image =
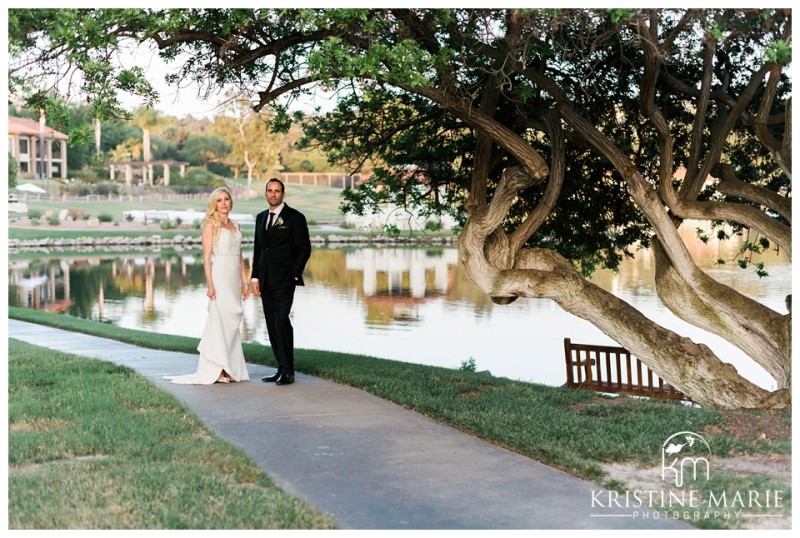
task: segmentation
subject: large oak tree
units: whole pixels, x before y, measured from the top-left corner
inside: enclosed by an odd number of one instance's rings
[[[94,95],[99,110],[114,111],[108,103],[116,88],[146,94],[151,90],[136,70],[115,68],[110,52],[125,40],[155,43],[164,59],[179,61],[180,70],[174,81],[199,81],[204,88],[234,87],[250,96],[255,110],[320,88],[340,91],[340,105],[306,132],[344,163],[374,158],[380,163],[371,182],[349,196],[349,207],[360,210],[380,200],[426,205],[432,211],[452,211],[463,219],[460,256],[471,282],[502,304],[520,297],[552,299],[569,312],[590,321],[699,403],[722,408],[790,405],[791,381],[791,319],[714,280],[697,266],[677,230],[685,220],[708,220],[759,235],[753,247],[774,245],[791,255],[791,82],[785,74],[791,59],[791,10],[724,9],[573,10],[441,9],[217,10],[11,10],[9,20],[12,83],[30,82],[31,67],[47,76],[83,71],[83,90]],[[585,277],[598,266],[613,267],[643,246],[655,252],[658,297],[680,318],[733,342],[775,379],[778,389],[773,394],[751,383],[709,349],[663,327]]]

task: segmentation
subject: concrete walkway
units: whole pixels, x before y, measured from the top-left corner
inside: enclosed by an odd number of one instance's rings
[[[197,355],[150,350],[118,342],[9,319],[9,337],[56,350],[104,360],[132,368],[183,402],[217,435],[244,450],[282,489],[307,500],[311,505],[331,515],[342,529],[687,529],[692,527],[641,508],[608,508],[608,494],[595,485],[515,453],[480,440],[360,390],[299,373],[293,386],[277,386],[259,381],[273,369],[248,363],[251,382],[205,386],[175,385],[161,379],[162,375],[192,373],[196,367]]]

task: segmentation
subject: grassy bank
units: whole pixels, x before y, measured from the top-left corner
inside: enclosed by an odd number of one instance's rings
[[[92,217],[97,217],[101,214],[108,214],[117,222],[123,222],[123,212],[133,210],[167,210],[184,211],[192,209],[202,214],[206,211],[207,195],[192,200],[178,199],[147,200],[141,201],[135,196],[131,199],[114,196],[100,200],[62,202],[60,198],[48,199],[36,199],[35,196],[28,196],[25,200],[29,210],[44,212],[51,211],[57,215],[63,209],[82,211]],[[293,185],[287,185],[286,196],[286,203],[301,210],[307,217],[309,221],[324,222],[328,221],[339,222],[344,219],[338,210],[341,190],[332,188],[307,185]],[[235,199],[233,213],[255,214],[266,209],[266,201],[262,195],[251,199]],[[264,182],[253,185],[257,191],[263,193]],[[43,218],[41,227],[50,227]]]
[[[335,523],[299,499],[283,492],[240,450],[214,436],[204,425],[173,397],[128,368],[33,346],[13,340],[9,340],[9,439],[8,512],[10,529],[310,529],[332,528]]]
[[[97,227],[78,230],[69,229],[61,224],[51,224],[43,216],[37,226],[29,226],[27,216],[10,214],[8,224],[8,239],[24,241],[47,239],[67,239],[111,237],[149,237],[156,235],[167,239],[177,235],[200,237],[200,231],[187,223],[178,229],[163,230],[158,224],[140,225],[135,229],[126,229],[125,212],[133,210],[162,210],[185,211],[192,208],[200,219],[206,210],[206,197],[190,200],[183,199],[138,201],[135,197],[130,200],[112,196],[110,199],[85,201],[37,200],[32,197],[25,201],[30,211],[42,213],[50,212],[56,215],[64,209],[80,211],[89,216],[96,218],[103,214],[111,216],[113,222],[102,222]],[[339,212],[340,190],[326,187],[295,184],[287,186],[287,203],[301,210],[307,217],[312,235],[326,238],[331,235],[344,236],[367,236],[373,239],[388,237],[379,231],[367,233],[359,230],[333,229],[325,224],[342,224],[345,217]],[[267,208],[263,196],[249,199],[234,200],[234,213],[254,215]],[[402,232],[399,237],[432,238],[452,237],[452,232],[415,231],[411,233]],[[252,235],[252,230],[243,226],[246,237]],[[263,188],[263,184],[255,186]]]
[[[49,239],[55,240],[59,239],[72,240],[87,238],[123,237],[127,238],[159,236],[164,239],[170,239],[176,236],[193,237],[199,238],[202,232],[198,229],[186,227],[164,230],[154,223],[143,230],[126,230],[123,226],[103,225],[93,229],[72,230],[44,224],[34,227],[15,227],[12,223],[7,230],[7,239],[23,241]],[[309,228],[312,239],[320,237],[327,241],[330,236],[366,238],[373,241],[388,239],[388,235],[381,232],[369,232],[344,229],[338,230],[322,229],[312,224]],[[398,236],[398,243],[402,243],[404,239],[412,239],[421,241],[425,239],[440,240],[444,238],[452,238],[453,234],[449,232],[424,232],[416,231],[404,232]],[[248,230],[243,226],[244,236],[252,241],[252,230]]]
[[[710,409],[690,408],[676,403],[629,399],[607,399],[590,392],[550,387],[463,371],[318,350],[297,350],[296,364],[299,371],[360,388],[481,438],[612,488],[625,486],[603,471],[602,464],[622,461],[641,467],[660,464],[661,444],[673,434],[684,430],[699,433],[710,443],[715,459],[748,454],[788,454],[791,450],[791,438],[762,434],[774,426],[791,428],[791,412],[767,413],[754,412],[722,413]],[[11,308],[8,313],[12,317],[123,341],[147,347],[195,353],[198,339],[130,330],[61,315]],[[714,488],[725,487],[763,489],[771,484],[768,478],[753,476],[741,477],[717,473]],[[273,365],[269,347],[245,343],[245,354],[249,362]],[[730,427],[744,418],[751,426],[745,431]]]
[[[77,239],[89,237],[93,238],[112,237],[124,237],[128,238],[141,237],[151,237],[155,235],[164,238],[172,238],[180,236],[200,237],[201,231],[193,228],[163,230],[152,224],[152,229],[140,230],[126,230],[122,228],[110,226],[93,229],[77,230],[70,230],[44,224],[34,227],[15,227],[11,225],[7,231],[8,239],[21,241],[47,239]]]

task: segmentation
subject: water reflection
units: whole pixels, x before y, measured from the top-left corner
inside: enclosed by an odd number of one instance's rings
[[[575,342],[614,343],[592,325],[561,310],[548,300],[521,300],[506,306],[495,305],[466,279],[455,248],[347,248],[315,248],[306,270],[307,287],[297,290],[293,315],[297,347],[335,350],[455,368],[471,357],[479,367],[497,375],[555,385],[564,384],[563,337],[571,337]],[[30,259],[15,253],[9,267],[9,305],[46,310],[111,323],[123,327],[198,337],[205,320],[207,302],[201,251],[175,251],[89,254],[39,253]],[[653,290],[653,259],[644,251],[634,260],[626,260],[618,274],[601,270],[594,279],[596,283],[634,305],[652,319],[709,346],[756,383],[771,389],[774,385],[767,375],[728,343],[680,321],[660,304]],[[783,257],[773,252],[765,254],[771,276],[767,282],[734,267],[708,269],[712,275],[780,312],[785,312],[784,299],[791,289],[790,266]],[[246,303],[242,329],[245,341],[269,342],[259,300],[251,299]],[[718,249],[736,249],[712,243],[703,254],[708,261],[733,255]]]

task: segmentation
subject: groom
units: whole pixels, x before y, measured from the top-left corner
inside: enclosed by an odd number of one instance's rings
[[[261,378],[265,382],[275,382],[278,386],[294,383],[293,328],[289,317],[294,297],[295,287],[304,285],[302,273],[311,253],[309,233],[305,216],[284,203],[285,187],[280,180],[273,178],[267,181],[265,195],[270,209],[257,214],[251,282],[254,294],[261,298],[271,345],[279,367],[274,375]]]

